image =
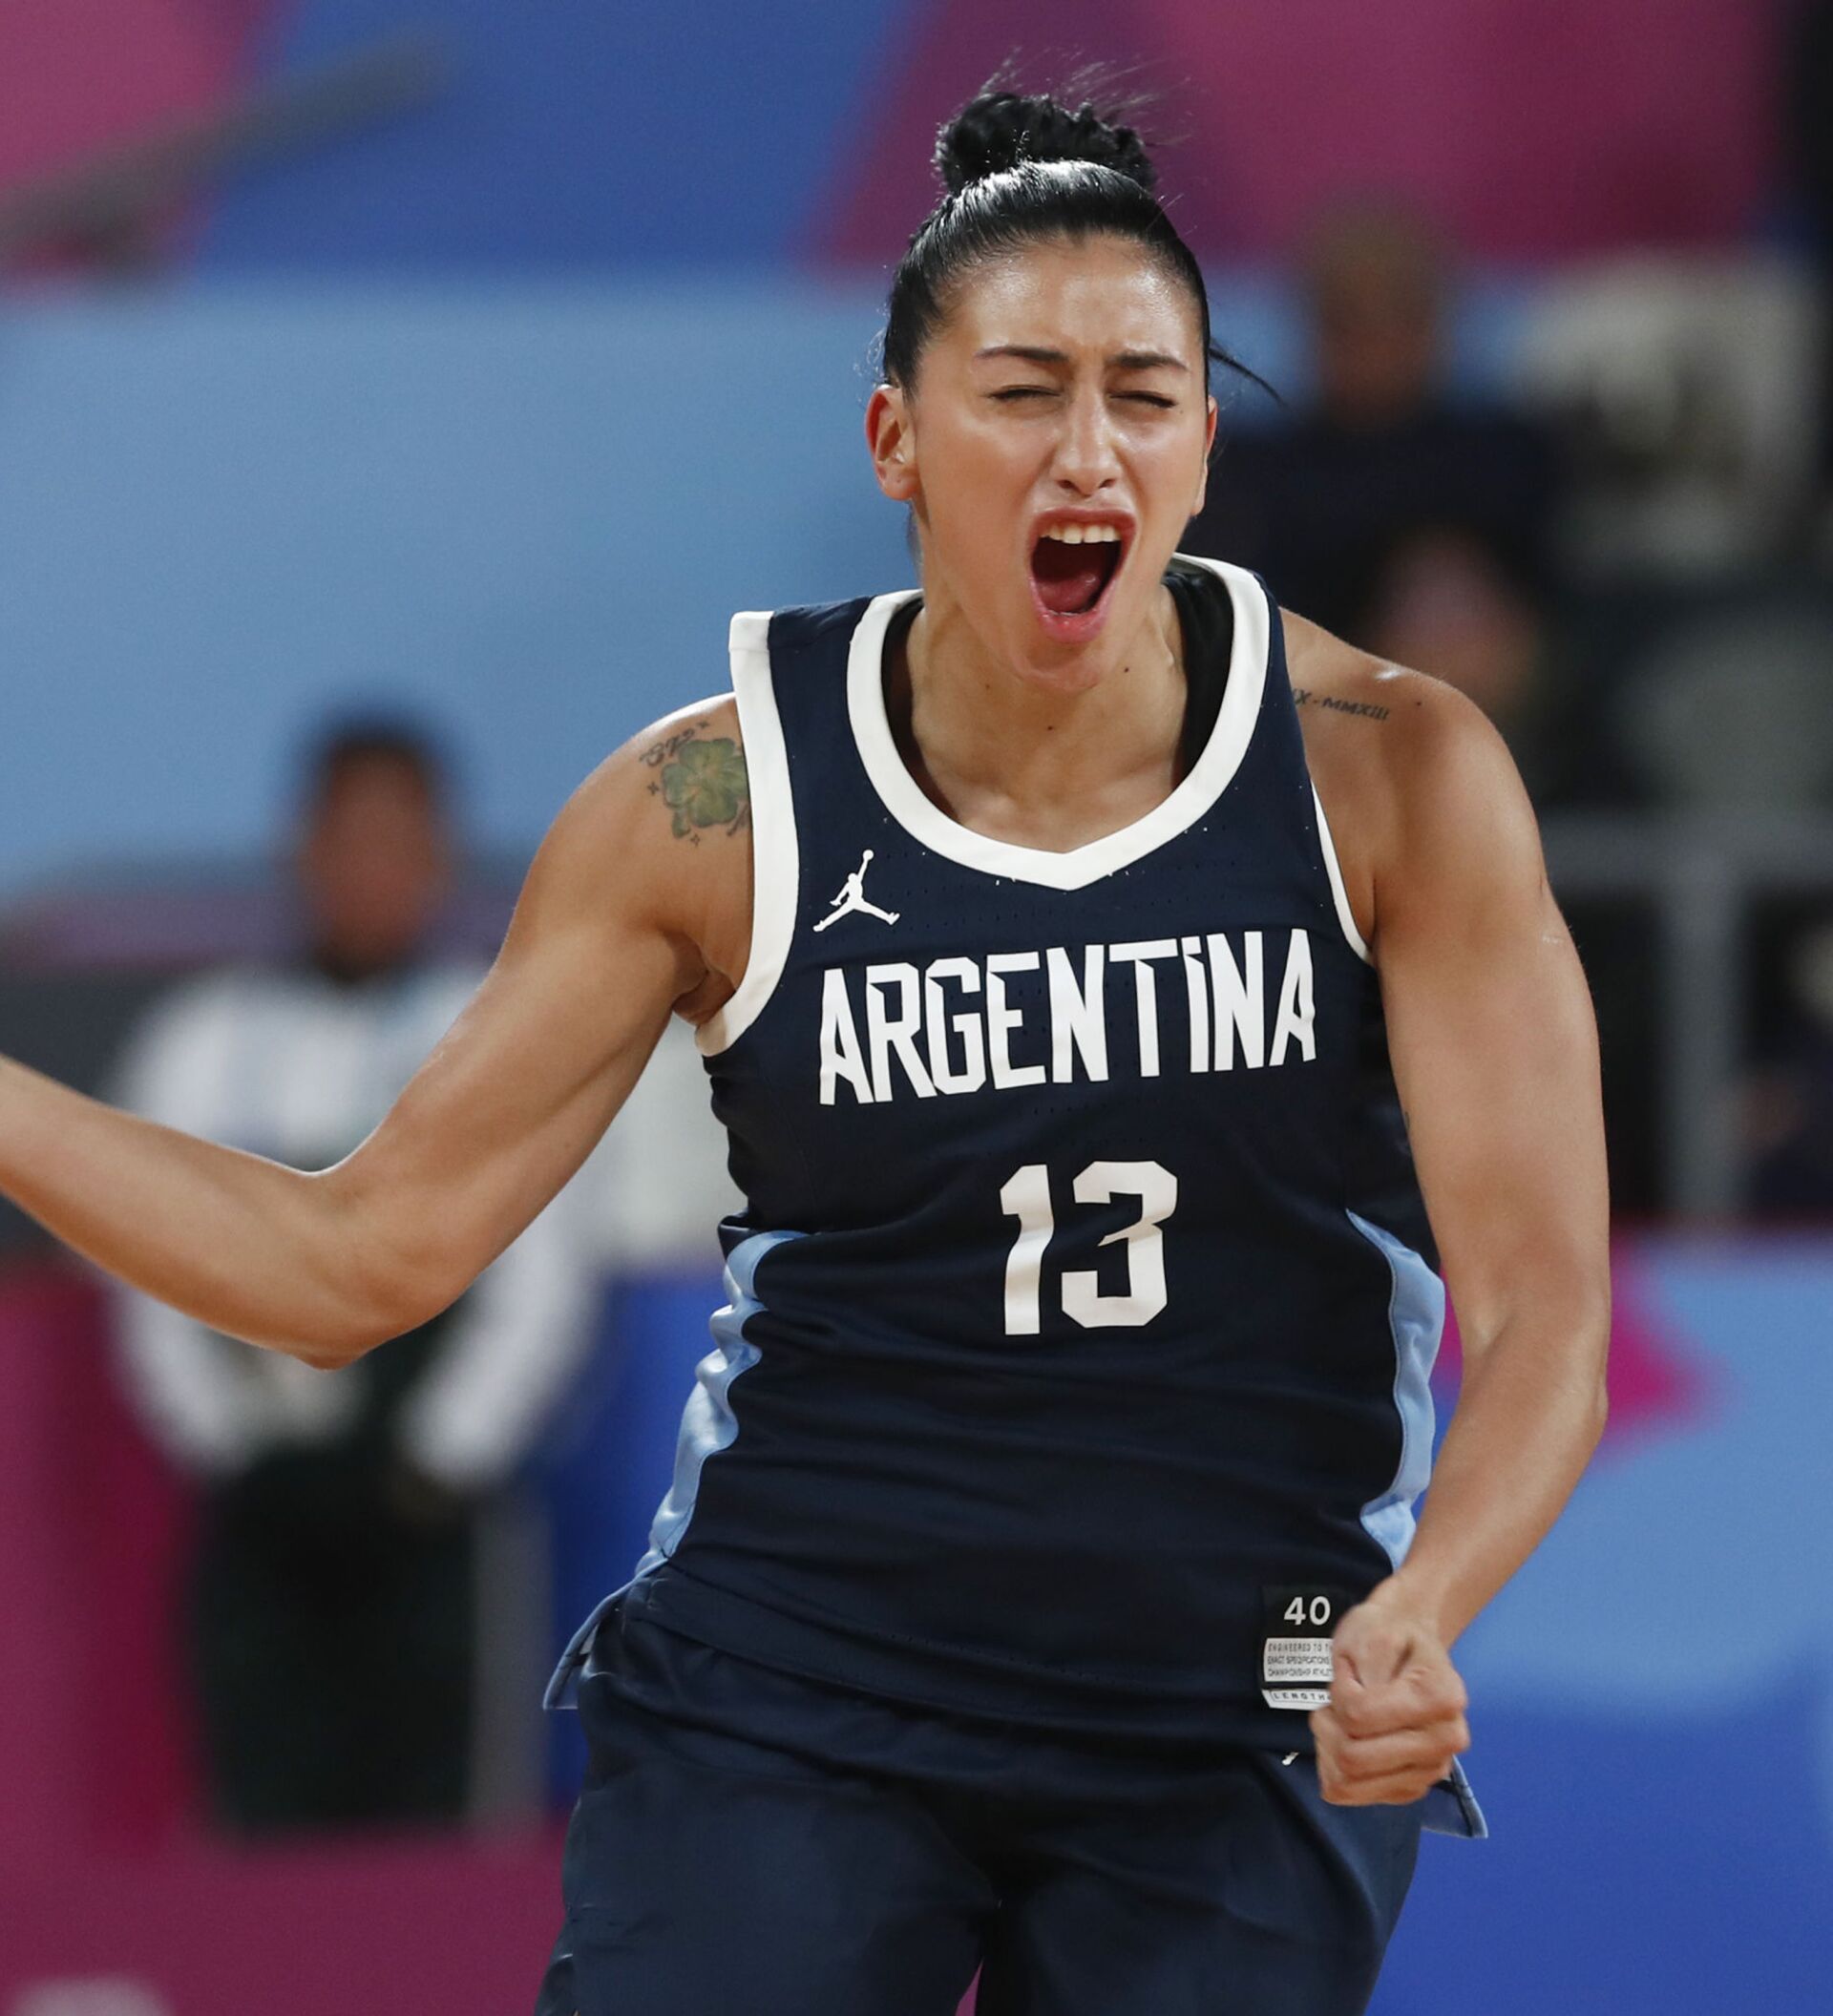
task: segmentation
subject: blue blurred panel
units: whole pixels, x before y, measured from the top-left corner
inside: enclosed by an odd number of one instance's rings
[[[372,698],[427,710],[449,727],[476,787],[479,838],[509,850],[530,848],[568,791],[604,752],[655,715],[727,685],[725,640],[730,611],[874,592],[910,579],[901,513],[877,496],[862,440],[868,353],[883,311],[878,289],[730,279],[665,284],[389,287],[232,284],[15,308],[0,319],[0,662],[9,669],[9,733],[0,740],[0,892],[71,862],[184,851],[249,852],[268,845],[293,739],[330,705]],[[1261,275],[1231,274],[1213,289],[1217,332],[1296,401],[1307,368],[1291,292]],[[1494,369],[1518,324],[1505,294],[1472,301],[1473,354]],[[1266,402],[1242,393],[1228,424],[1264,419]]]
[[[1701,1371],[1706,1396],[1697,1415],[1607,1444],[1559,1526],[1461,1648],[1476,1743],[1469,1764],[1495,1836],[1480,1847],[1430,1842],[1376,2008],[1389,2016],[1538,2016],[1554,2009],[1575,2016],[1723,2016],[1731,2010],[1826,2008],[1833,1962],[1833,1467],[1826,1456],[1833,1403],[1833,1241],[1642,1241],[1639,1278],[1658,1344]]]
[[[1833,1836],[1805,1765],[1823,1732],[1830,1701],[1826,1674],[1793,1673],[1766,1691],[1707,1714],[1621,1718],[1578,1709],[1513,1709],[1485,1715],[1480,1692],[1473,1712],[1479,1746],[1470,1768],[1495,1834],[1481,1845],[1429,1838],[1371,2016],[1728,2016],[1746,2010],[1825,2010],[1833,2001]]]
[[[505,850],[530,848],[565,796],[605,752],[660,712],[728,686],[726,636],[732,610],[869,592],[908,581],[902,514],[876,494],[863,443],[864,357],[879,314],[875,297],[759,284],[491,294],[211,289],[17,312],[0,324],[0,661],[8,669],[8,733],[0,739],[0,891],[74,862],[185,850],[247,852],[269,845],[294,739],[329,705],[370,696],[426,709],[448,726],[474,783],[479,837]]]
[[[883,60],[883,46],[922,0],[790,0],[769,8],[729,0],[669,6],[603,5],[603,0],[308,0],[283,10],[285,41],[265,67],[287,74],[369,47],[402,30],[431,31],[448,53],[451,82],[433,106],[239,179],[221,203],[202,242],[206,268],[505,268],[641,262],[765,262],[790,254],[829,182],[853,159],[863,87]]]

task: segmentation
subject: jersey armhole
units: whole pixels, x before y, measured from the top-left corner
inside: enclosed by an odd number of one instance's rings
[[[751,935],[744,976],[732,997],[696,1031],[696,1044],[706,1058],[727,1049],[755,1020],[773,993],[786,963],[793,934],[799,892],[798,849],[786,749],[773,686],[769,646],[769,612],[742,612],[732,618],[729,640],[732,683],[746,760],[752,840]]]
[[[1322,801],[1314,782],[1312,786],[1312,794],[1317,816],[1318,839],[1339,925],[1349,946],[1365,964],[1374,964],[1369,949],[1358,926],[1347,894],[1339,860]]]

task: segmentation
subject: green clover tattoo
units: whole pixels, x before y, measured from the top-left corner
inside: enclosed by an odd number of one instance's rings
[[[691,830],[724,826],[728,832],[737,832],[748,815],[748,782],[743,750],[734,740],[724,738],[685,744],[662,768],[662,796],[672,812],[674,837],[693,837]]]

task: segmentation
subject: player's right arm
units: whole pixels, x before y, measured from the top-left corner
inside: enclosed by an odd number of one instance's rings
[[[749,847],[734,710],[727,701],[672,718],[610,757],[563,808],[532,865],[501,953],[477,994],[371,1136],[333,1169],[309,1174],[192,1137],[94,1101],[11,1060],[0,1060],[0,1189],[58,1237],[111,1272],[215,1329],[324,1366],[338,1365],[436,1314],[503,1250],[573,1174],[619,1109],[676,1006],[697,1018],[731,990],[717,962],[748,901]],[[739,793],[740,814],[710,825],[705,840],[656,793],[664,752],[693,739],[726,743],[731,756],[721,782]]]

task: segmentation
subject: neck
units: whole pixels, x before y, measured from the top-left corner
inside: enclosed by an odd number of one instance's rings
[[[356,953],[348,948],[330,946],[319,941],[307,953],[307,964],[315,973],[340,986],[357,987],[407,971],[415,962],[415,951],[407,948],[389,956]]]
[[[1165,797],[1177,782],[1177,757],[1186,703],[1182,632],[1171,595],[1161,587],[1134,637],[1099,680],[1078,691],[1040,684],[990,653],[959,606],[926,599],[891,668],[889,708],[900,753],[916,781],[955,819],[997,838],[1060,850],[1127,824]]]

